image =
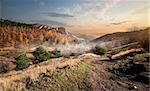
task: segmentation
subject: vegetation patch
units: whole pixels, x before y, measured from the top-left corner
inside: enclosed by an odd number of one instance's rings
[[[8,20],[0,19],[0,23],[1,27],[5,27],[12,26],[20,27],[29,28],[33,28],[33,25],[32,24],[28,24],[16,22]]]
[[[29,67],[29,59],[27,57],[26,53],[22,53],[18,55],[15,57],[16,62],[15,60],[16,65],[16,69],[19,70],[21,70],[25,68]]]
[[[80,62],[76,64],[71,66],[71,65],[66,66],[61,68],[57,68],[54,72],[48,71],[45,73],[41,73],[39,76],[38,80],[34,81],[31,80],[31,79],[27,81],[26,88],[30,91],[30,90],[33,91],[71,91],[86,90],[86,91],[91,89],[89,87],[90,84],[88,80],[89,80],[88,75],[90,71],[90,68],[88,64],[87,66],[87,64],[83,62]]]
[[[94,49],[92,50],[94,54],[103,55],[106,53],[106,50],[103,48],[97,45],[96,45]]]
[[[117,54],[118,52],[119,51],[114,49],[112,50],[111,50],[110,54],[113,55]]]
[[[46,61],[49,59],[50,59],[50,54],[43,48],[42,47],[38,47],[34,52],[33,54],[35,57],[37,61],[37,63],[41,62]]]

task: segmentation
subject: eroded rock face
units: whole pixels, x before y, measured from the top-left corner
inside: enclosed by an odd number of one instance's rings
[[[75,40],[75,38],[70,35],[66,35],[64,32],[66,31],[63,31],[57,32],[56,29],[54,29],[55,31],[48,30],[42,29],[41,30],[36,28],[24,28],[8,27],[0,27],[1,32],[0,35],[0,46],[1,48],[6,47],[13,47],[18,48],[31,47],[39,45],[46,43],[50,44],[48,45],[56,44],[60,43],[61,44]],[[62,30],[64,29],[62,28],[61,28]]]

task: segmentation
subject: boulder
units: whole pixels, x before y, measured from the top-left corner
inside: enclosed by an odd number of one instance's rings
[[[133,78],[134,81],[141,82],[147,84],[149,84],[150,79],[149,72],[143,72],[137,75]]]
[[[17,67],[16,66],[12,61],[0,61],[0,73],[5,73],[9,71],[13,70]]]

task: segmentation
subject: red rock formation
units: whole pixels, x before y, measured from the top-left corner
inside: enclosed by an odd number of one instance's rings
[[[59,33],[56,31],[49,31],[42,29],[41,30],[36,28],[25,28],[9,27],[0,27],[0,47],[23,47],[33,45],[37,45],[45,43],[43,42],[48,42],[54,44],[59,43],[63,43],[71,41],[75,40],[74,39],[71,35],[67,35],[65,34]]]

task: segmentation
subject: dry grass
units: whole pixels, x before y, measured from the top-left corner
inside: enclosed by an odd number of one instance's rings
[[[4,74],[0,74],[0,89],[1,87],[3,91],[6,91],[14,89],[16,86],[17,85],[22,83],[22,80],[28,77],[30,77],[32,79],[37,79],[37,77],[38,77],[40,73],[47,72],[47,70],[51,70],[52,71],[56,69],[57,68],[61,68],[67,65],[72,65],[78,62],[80,60],[74,59],[66,60],[62,58],[58,59],[50,60],[48,61],[37,65],[33,65],[26,69],[19,71],[12,71],[8,73]]]
[[[11,71],[7,73],[3,74],[0,74],[0,89],[4,90],[2,91],[7,91],[9,90],[14,91],[12,90],[16,91],[20,89],[25,88],[25,84],[22,82],[24,82],[26,78],[30,77],[33,80],[37,80],[39,76],[39,74],[44,73],[48,72],[46,71],[55,72],[57,68],[58,69],[62,69],[67,66],[71,66],[82,63],[82,61],[80,60],[86,60],[86,62],[90,62],[90,60],[99,60],[100,56],[95,55],[91,53],[83,55],[82,55],[77,58],[72,58],[66,59],[68,58],[62,58],[52,59],[42,63],[34,65],[32,65],[28,68],[23,70],[17,71]],[[84,64],[80,64],[82,65]],[[82,69],[81,70],[82,72]]]
[[[80,89],[78,88],[83,88],[84,86],[84,90],[87,86],[85,85],[90,85],[85,83],[88,83],[88,78],[87,76],[90,71],[90,70],[89,66],[85,63],[80,61],[76,64],[71,66],[72,65],[64,66],[66,67],[56,69],[56,71],[52,72],[46,71],[48,72],[43,73],[39,76],[38,80],[34,81],[30,84],[28,84],[28,87],[29,91],[35,90],[38,91],[42,91],[40,90],[47,91],[57,91],[61,90],[65,91],[70,90],[76,91]]]

